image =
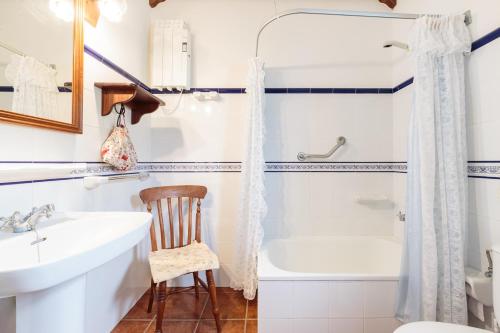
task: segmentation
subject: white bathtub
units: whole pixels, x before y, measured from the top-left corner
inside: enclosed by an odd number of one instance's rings
[[[264,245],[259,255],[258,275],[259,279],[259,333],[392,333],[400,324],[394,317],[401,252],[401,246],[398,242],[388,239],[372,237],[323,237],[319,238],[297,238],[273,240]]]

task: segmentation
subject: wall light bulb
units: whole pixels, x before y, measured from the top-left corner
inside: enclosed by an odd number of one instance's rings
[[[101,14],[107,19],[112,22],[120,22],[127,9],[127,4],[126,0],[99,0],[98,4]]]
[[[73,21],[74,17],[74,10],[73,1],[69,0],[50,0],[49,3],[49,7],[52,12],[59,18],[67,22],[69,22]]]

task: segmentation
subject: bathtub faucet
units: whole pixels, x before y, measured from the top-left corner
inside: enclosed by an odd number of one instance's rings
[[[0,231],[19,233],[31,231],[35,229],[38,222],[41,217],[49,218],[55,210],[54,204],[47,204],[40,207],[33,207],[30,213],[24,216],[18,211],[14,212],[10,217],[6,217],[0,218],[0,224],[1,222]]]
[[[396,216],[399,218],[400,223],[401,222],[405,222],[406,220],[406,214],[401,211],[400,210]]]

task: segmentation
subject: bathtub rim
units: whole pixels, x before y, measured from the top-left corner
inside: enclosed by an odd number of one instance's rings
[[[402,246],[402,242],[395,237],[375,236],[343,236],[313,237],[272,238],[264,241],[258,256],[257,276],[259,281],[289,281],[293,280],[316,281],[399,281],[399,274],[395,275],[379,274],[365,274],[343,273],[323,273],[303,272],[287,271],[275,266],[269,258],[269,244],[274,241],[281,240],[327,239],[332,238],[362,238],[382,240],[398,244]]]

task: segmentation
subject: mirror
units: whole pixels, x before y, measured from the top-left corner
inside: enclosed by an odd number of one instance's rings
[[[84,0],[1,0],[0,5],[0,120],[24,125],[28,125],[76,133],[82,133],[83,53],[83,30]]]

